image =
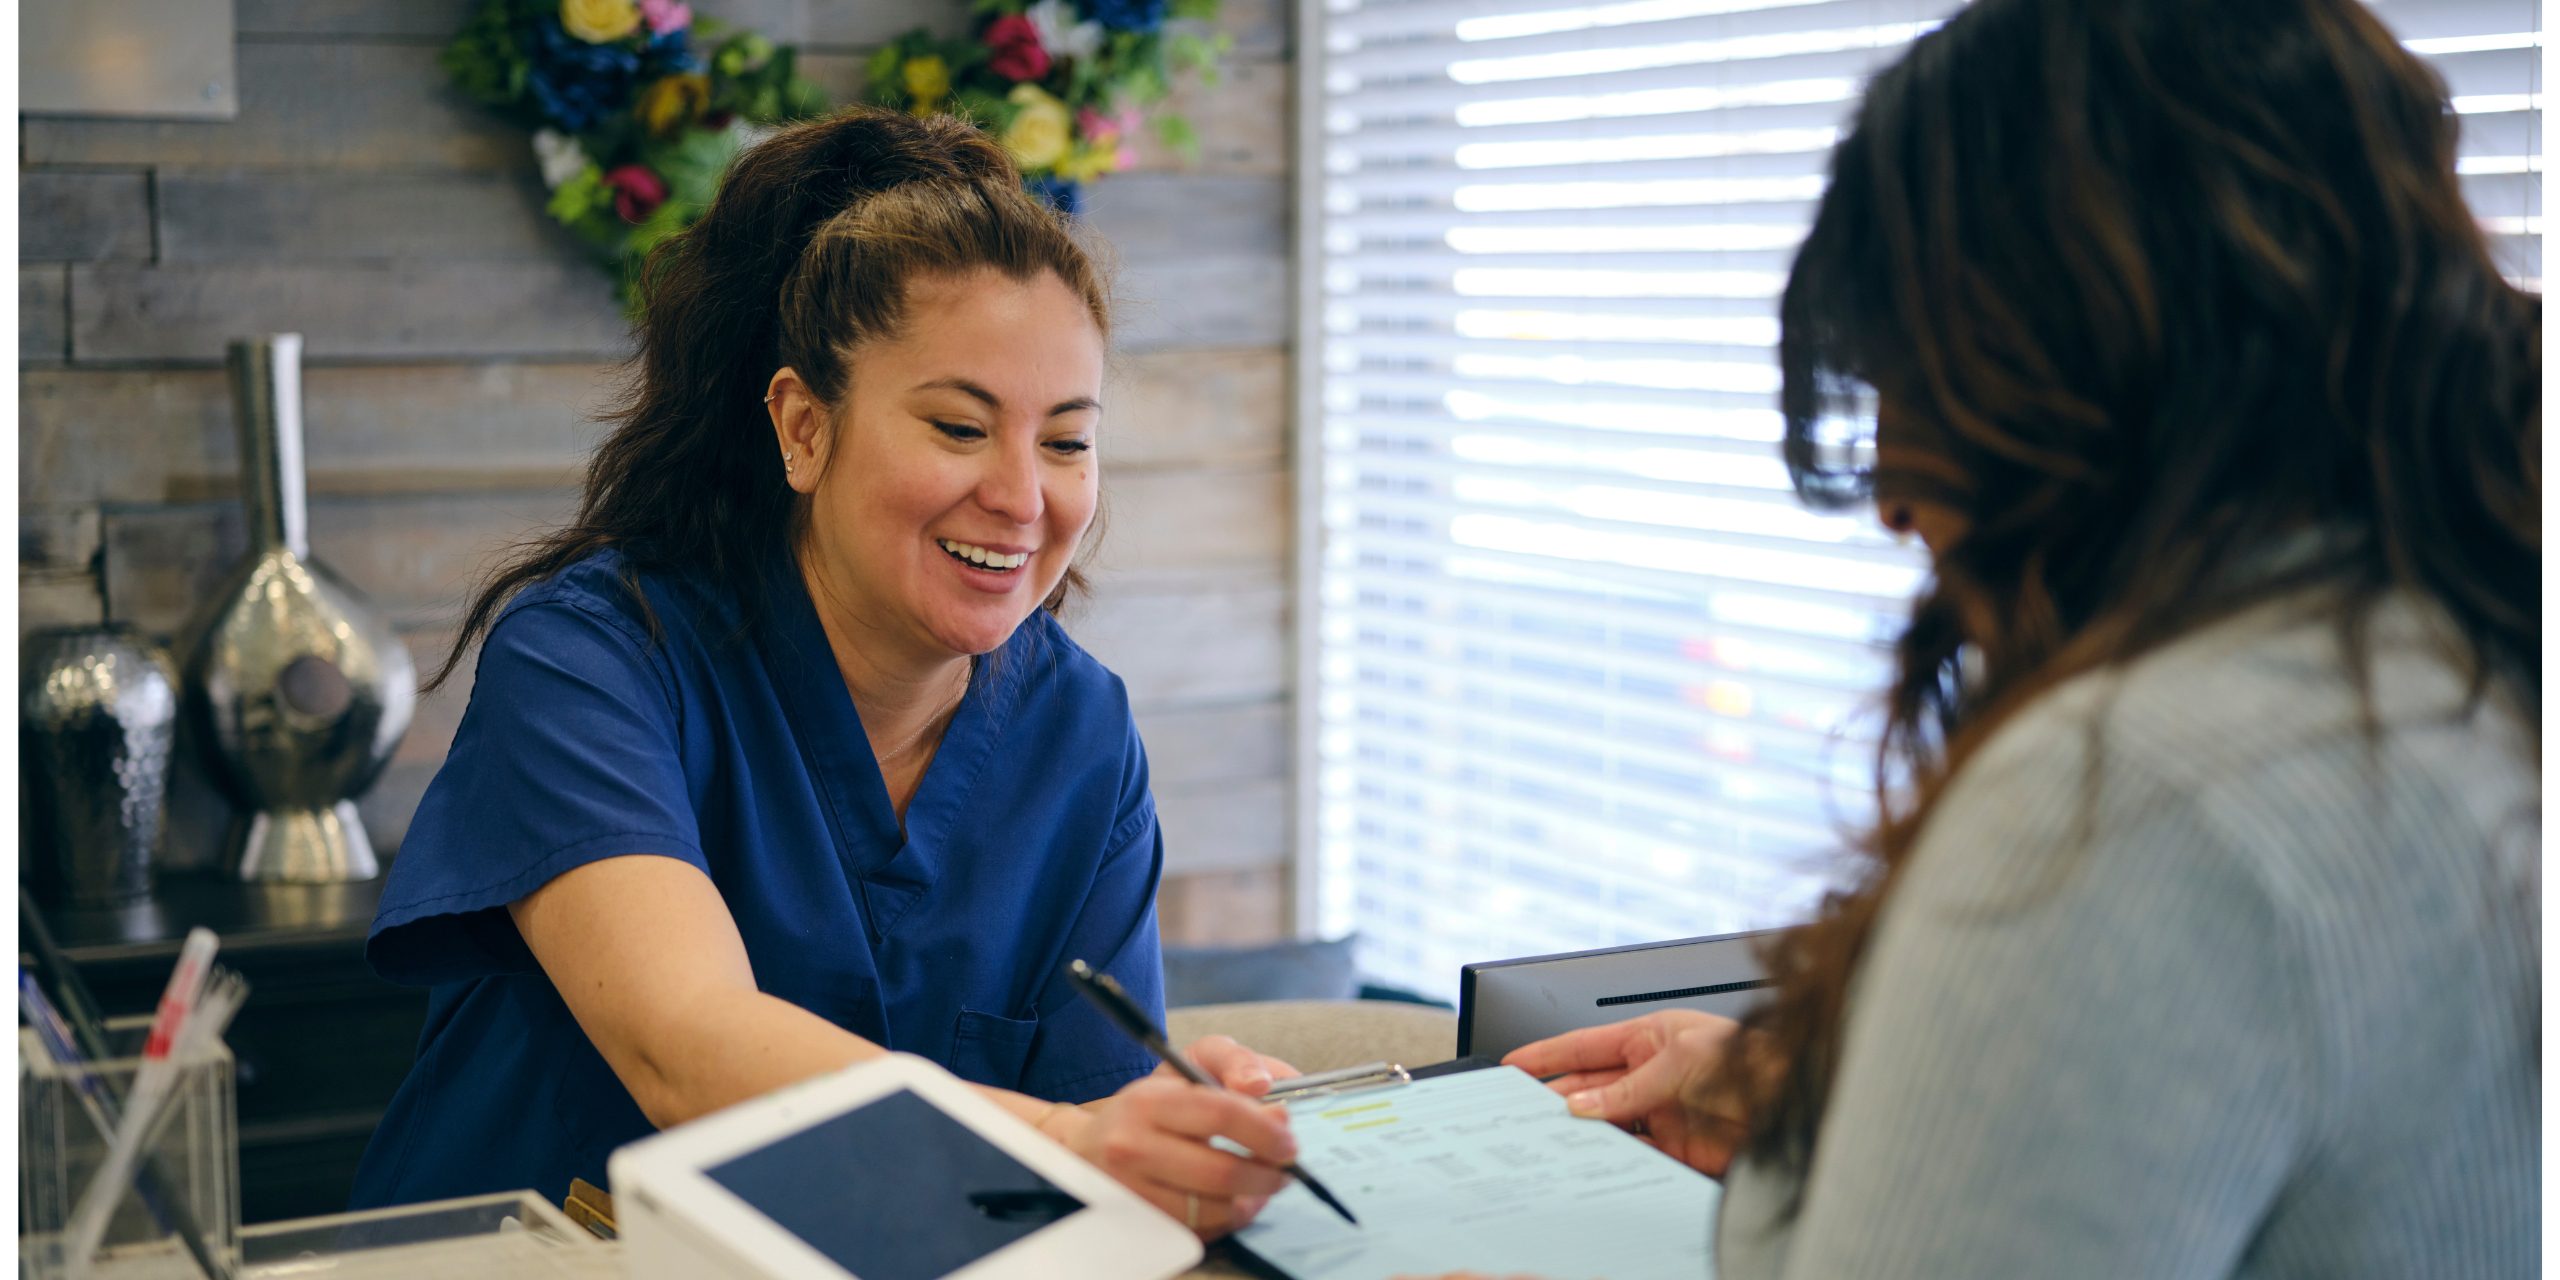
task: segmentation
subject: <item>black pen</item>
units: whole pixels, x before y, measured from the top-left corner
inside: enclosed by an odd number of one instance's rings
[[[1161,1030],[1114,979],[1096,971],[1080,958],[1067,967],[1077,989],[1103,1013],[1107,1019],[1192,1083],[1215,1088],[1222,1088],[1170,1044]],[[1357,1226],[1359,1221],[1322,1183],[1293,1162],[1282,1166],[1282,1171],[1295,1179],[1350,1224]]]

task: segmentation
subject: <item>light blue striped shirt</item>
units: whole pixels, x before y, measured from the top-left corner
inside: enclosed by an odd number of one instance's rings
[[[2372,693],[2382,735],[2369,738],[2334,626],[2295,598],[2204,629],[2120,670],[2070,683],[2001,729],[1943,797],[1872,940],[1853,992],[1842,1059],[1796,1219],[1782,1211],[1798,1184],[1745,1160],[1730,1174],[1717,1231],[1722,1280],[1819,1277],[2525,1277],[2539,1270],[2539,752],[2510,704],[2466,705],[2463,677],[2429,640],[2427,610],[2397,601],[2376,613]]]

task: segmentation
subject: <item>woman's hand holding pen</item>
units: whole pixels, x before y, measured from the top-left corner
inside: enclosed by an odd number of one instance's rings
[[[1736,1105],[1697,1110],[1688,1103],[1696,1085],[1714,1072],[1734,1045],[1737,1022],[1692,1010],[1665,1010],[1627,1021],[1578,1030],[1520,1047],[1502,1061],[1549,1081],[1550,1088],[1565,1096],[1575,1114],[1609,1121],[1630,1130],[1658,1149],[1709,1176],[1722,1177],[1747,1131],[1747,1119]]]
[[[1223,1036],[1211,1036],[1190,1046],[1191,1059],[1232,1093],[1191,1084],[1166,1067],[1085,1108],[1068,1108],[1045,1128],[1082,1156],[1208,1241],[1247,1224],[1288,1180],[1279,1168],[1297,1156],[1285,1111],[1255,1102],[1277,1079],[1297,1074],[1293,1067],[1256,1053]],[[1208,1145],[1212,1137],[1222,1137],[1255,1154],[1249,1160]]]

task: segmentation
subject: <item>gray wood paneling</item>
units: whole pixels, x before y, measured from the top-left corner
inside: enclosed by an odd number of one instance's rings
[[[69,302],[68,267],[59,266],[22,266],[20,274],[20,338],[19,357],[22,364],[55,364],[67,360],[69,340]]]
[[[945,37],[956,37],[969,31],[971,6],[949,0],[806,0],[805,41],[813,47],[865,50],[884,44],[913,27],[923,26]]]
[[[1289,684],[1289,594],[1282,572],[1277,567],[1231,573],[1122,575],[1099,582],[1095,597],[1069,616],[1068,627],[1080,644],[1123,678],[1142,717],[1157,708],[1276,699],[1285,695]]]
[[[94,625],[104,620],[104,606],[96,574],[86,571],[31,571],[21,568],[18,578],[18,630],[21,641],[35,630],[55,626]]]
[[[448,90],[432,44],[345,42],[250,42],[238,45],[241,109],[235,121],[219,122],[23,119],[22,164],[239,166],[337,170],[506,169],[533,167],[529,144],[523,134]]]
[[[1160,788],[1179,788],[1201,784],[1283,776],[1288,772],[1291,740],[1287,705],[1278,701],[1227,706],[1154,708],[1139,716],[1139,728],[1148,753],[1152,782]]]
[[[1269,349],[1183,350],[1128,355],[1117,361],[1105,395],[1105,425],[1100,437],[1107,476],[1131,467],[1227,466],[1277,466],[1287,458],[1288,360],[1284,351]]]
[[[101,545],[102,525],[100,509],[94,505],[65,505],[22,502],[19,508],[19,561],[21,569],[84,573],[93,572]]]
[[[857,52],[828,52],[821,49],[803,50],[797,61],[797,70],[820,88],[832,103],[847,104],[859,101],[864,88],[863,67],[869,53],[868,48]]]
[[[1291,58],[1293,47],[1294,4],[1287,0],[1223,0],[1219,19],[1213,24],[1183,23],[1174,24],[1176,30],[1206,30],[1226,33],[1234,40],[1232,57],[1238,60],[1269,60]]]
[[[319,367],[304,372],[305,449],[313,493],[561,485],[579,466],[603,428],[586,420],[605,401],[613,368],[604,364],[491,364]],[[195,500],[236,494],[238,456],[233,406],[226,375],[219,369],[73,370],[30,371],[20,381],[19,480],[21,501],[145,503]]]
[[[1112,256],[1131,264],[1210,257],[1285,260],[1290,251],[1291,199],[1286,180],[1271,176],[1155,171],[1115,175],[1089,185],[1085,221],[1106,240]]]
[[[1152,170],[1287,178],[1290,168],[1291,77],[1288,63],[1239,57],[1228,64],[1219,84],[1207,87],[1190,78],[1178,83],[1167,105],[1187,117],[1198,133],[1202,148],[1198,162],[1191,165],[1153,145],[1138,149],[1139,168]]]
[[[252,38],[344,38],[431,41],[439,45],[453,38],[477,6],[475,0],[238,0],[237,29],[242,36]],[[850,0],[713,0],[692,5],[697,15],[758,31],[781,43],[801,40],[810,4],[848,4]]]
[[[334,173],[242,170],[212,172],[165,169],[159,173],[158,225],[161,262],[171,264],[254,262],[307,264],[320,262],[409,260],[442,263],[490,259],[554,261],[577,258],[582,246],[544,213],[545,191],[534,172],[385,174],[354,182]]]
[[[1122,351],[1134,352],[1206,347],[1275,347],[1285,345],[1290,335],[1292,302],[1287,261],[1240,257],[1236,259],[1150,260],[1129,264],[1118,276],[1119,303],[1115,312],[1115,338]]]
[[[146,260],[153,256],[150,177],[143,171],[21,172],[19,257],[22,262],[90,262],[119,259]]]
[[[628,347],[627,324],[603,273],[572,259],[507,263],[407,263],[304,266],[249,264],[166,267],[81,266],[72,268],[73,353],[81,361],[216,362],[230,339],[249,334],[289,331],[305,334],[305,359],[617,358]]]
[[[1266,569],[1286,562],[1290,519],[1287,474],[1276,468],[1242,471],[1196,469],[1119,471],[1108,479],[1107,525],[1092,562],[1105,577],[1130,570]]]
[[[1287,935],[1287,909],[1290,875],[1284,866],[1249,871],[1168,875],[1162,882],[1159,898],[1161,937],[1166,945],[1250,945],[1278,940]]]
[[[409,730],[395,752],[395,762],[434,764],[441,762],[449,751],[473,687],[477,646],[460,661],[451,677],[438,689],[420,694]],[[442,661],[455,633],[451,627],[441,625],[402,633],[416,664],[422,681],[429,677]]]
[[[557,524],[569,513],[574,496],[566,493],[461,493],[394,497],[314,498],[309,505],[313,555],[354,585],[399,626],[416,629],[450,625],[469,587],[503,548],[532,530]],[[245,529],[239,503],[211,502],[107,511],[104,526],[104,570],[109,616],[157,635],[179,635],[216,592],[246,550]]]
[[[1279,777],[1178,788],[1157,787],[1156,797],[1165,843],[1165,864],[1168,875],[1236,871],[1278,866],[1287,860],[1289,848],[1289,799],[1286,785]]]
[[[401,38],[447,42],[461,29],[478,5],[477,0],[236,0],[235,28],[242,37],[318,37]]]

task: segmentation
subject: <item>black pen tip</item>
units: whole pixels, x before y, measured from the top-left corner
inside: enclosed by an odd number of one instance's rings
[[[1320,1182],[1293,1166],[1292,1171],[1300,1182],[1313,1194],[1351,1225],[1358,1226],[1358,1218]]]

